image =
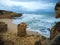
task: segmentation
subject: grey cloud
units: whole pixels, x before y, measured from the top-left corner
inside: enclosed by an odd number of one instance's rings
[[[52,3],[50,2],[55,3],[59,1],[60,0],[12,0],[15,1],[20,1],[27,2],[38,1],[46,3]]]

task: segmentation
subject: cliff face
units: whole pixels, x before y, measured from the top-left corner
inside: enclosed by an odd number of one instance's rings
[[[14,17],[18,17],[22,16],[21,12],[20,14],[14,12],[2,10],[0,10],[0,19],[4,19],[5,18],[10,19]]]
[[[60,34],[56,36],[53,40],[51,44],[52,45],[60,45]]]
[[[55,16],[56,18],[60,18],[60,2],[59,0],[56,4],[55,9],[56,15]]]
[[[60,34],[60,22],[57,22],[56,25],[55,25],[51,28],[50,39],[52,39],[56,36]]]
[[[50,35],[50,39],[52,39],[58,35],[60,34],[60,22],[58,22],[51,28]],[[60,2],[57,2],[55,8],[55,13],[56,11],[55,18],[60,18]]]
[[[59,18],[60,18],[60,14],[59,14],[54,17]]]

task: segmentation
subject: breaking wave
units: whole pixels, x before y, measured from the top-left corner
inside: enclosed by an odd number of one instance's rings
[[[21,23],[22,22],[26,22],[27,23],[27,27],[29,28],[27,28],[28,30],[37,32],[42,35],[48,37],[50,36],[50,28],[56,23],[53,23],[57,20],[53,17],[50,17],[45,15],[41,15],[29,14],[23,14],[23,16],[22,17],[18,17],[18,18],[12,20],[12,23],[17,24]]]

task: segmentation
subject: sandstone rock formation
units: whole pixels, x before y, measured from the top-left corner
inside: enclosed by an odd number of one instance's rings
[[[53,39],[56,35],[60,34],[60,22],[57,22],[55,26],[52,27],[50,34],[50,39]]]
[[[7,24],[3,23],[5,22],[0,22],[0,34],[2,32],[6,32],[8,28],[7,29]]]
[[[56,36],[53,40],[51,44],[52,45],[60,45],[60,34]]]
[[[54,38],[56,35],[56,31],[54,25],[51,29],[50,34],[50,40]]]
[[[22,22],[23,23],[19,24],[18,24],[17,28],[18,26],[17,34],[15,33],[9,32],[7,31],[3,33],[0,33],[0,38],[1,36],[0,40],[0,44],[5,45],[42,45],[41,40],[43,40],[41,36],[40,38],[40,35],[30,35],[26,34],[26,27],[27,27],[26,23]],[[6,24],[4,22],[0,22],[0,24]],[[5,26],[3,25],[2,25],[3,27]],[[3,31],[2,30],[2,32],[3,32]],[[45,38],[44,37],[44,39],[45,39]]]
[[[21,37],[21,36],[25,36],[26,34],[26,30],[27,26],[26,23],[22,22],[23,23],[19,24],[18,25],[17,35]]]
[[[0,19],[7,19],[5,18],[10,19],[14,17],[19,17],[23,15],[20,13],[19,14],[14,12],[2,10],[0,10]]]
[[[37,44],[42,45],[41,42],[40,36],[34,35],[27,35],[22,37],[18,37],[16,34],[9,32],[4,33],[0,34],[0,36],[3,38],[1,39],[4,45],[39,45]]]
[[[0,44],[1,43],[3,43],[5,45],[44,45],[44,42],[45,42],[45,45],[47,44],[46,41],[45,41],[43,41],[47,39],[43,36],[39,35],[40,34],[34,35],[37,33],[33,34],[35,32],[32,32],[31,36],[29,33],[28,35],[26,31],[27,25],[27,24],[23,22],[22,23],[17,25],[18,31],[17,29],[17,34],[15,33],[10,32],[6,31],[9,30],[7,28],[7,24],[6,27],[4,22],[0,22],[0,29],[2,27],[1,31],[2,30],[5,29],[5,33],[4,31],[2,31],[3,33],[0,32],[0,37],[2,37],[1,40]]]
[[[53,39],[56,35],[60,34],[60,22],[57,22],[56,25],[55,25],[51,28],[50,35],[50,39]],[[60,2],[56,3],[55,9],[56,15],[55,17],[58,18],[60,18]]]
[[[3,42],[1,35],[0,37],[0,45],[4,45],[4,40]]]
[[[55,9],[56,15],[55,17],[58,18],[60,18],[60,2],[56,3]]]
[[[36,42],[35,43],[34,45],[42,45],[41,40],[39,40]]]

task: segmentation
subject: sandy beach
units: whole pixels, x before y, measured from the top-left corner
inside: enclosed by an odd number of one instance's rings
[[[13,33],[17,33],[17,25],[12,23],[12,19],[0,19],[0,22],[5,22],[8,26],[8,31]],[[26,31],[28,35],[38,35],[38,33],[36,32],[31,31],[27,30]]]

